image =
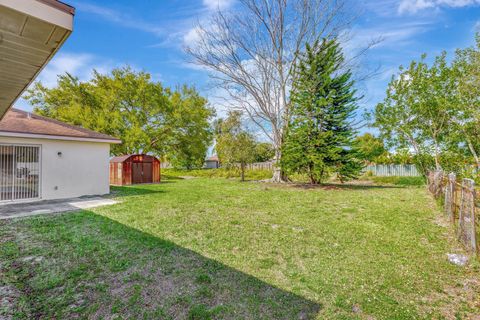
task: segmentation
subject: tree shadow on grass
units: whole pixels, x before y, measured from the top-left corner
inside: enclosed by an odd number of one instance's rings
[[[161,189],[161,184],[143,184],[145,185],[122,186],[123,187],[117,186],[110,186],[110,195],[112,196],[119,197],[136,196],[154,194],[163,193],[167,192],[163,189]]]
[[[184,180],[184,178],[180,176],[178,176],[162,174],[162,182],[166,181],[169,182],[171,181],[169,180]]]
[[[6,260],[11,272],[18,276],[13,277],[17,282],[13,284],[22,291],[30,314],[32,318],[113,318],[119,314],[121,318],[164,319],[314,319],[321,307],[318,303],[284,290],[171,242],[140,231],[88,211],[64,215],[27,219],[15,224],[14,235],[24,234],[19,239],[19,254]],[[25,258],[33,255],[42,257],[40,261]]]

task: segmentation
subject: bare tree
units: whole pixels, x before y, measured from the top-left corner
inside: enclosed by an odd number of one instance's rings
[[[225,103],[231,109],[241,110],[255,123],[272,142],[275,150],[276,160],[280,161],[283,139],[288,124],[290,105],[289,93],[294,75],[294,69],[306,44],[325,38],[337,37],[350,25],[352,18],[346,9],[347,2],[343,0],[240,0],[235,12],[218,11],[206,24],[199,23],[197,27],[198,41],[185,49],[195,63],[208,69],[217,85],[227,93]],[[280,182],[284,180],[280,168],[277,166],[271,181]]]

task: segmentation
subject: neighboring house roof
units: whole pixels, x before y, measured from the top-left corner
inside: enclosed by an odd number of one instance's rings
[[[217,161],[218,163],[219,159],[218,156],[214,155],[215,156],[211,156],[206,159],[206,161]]]
[[[59,121],[24,111],[12,108],[7,113],[4,118],[0,121],[0,136],[29,137],[33,136],[37,138],[53,138],[68,140],[93,141],[97,141],[113,143],[121,143],[121,140],[105,134],[100,133],[77,126],[72,125]]]

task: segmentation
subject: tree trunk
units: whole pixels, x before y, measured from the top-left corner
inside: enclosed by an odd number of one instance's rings
[[[472,154],[474,158],[476,163],[477,169],[480,169],[480,160],[476,151],[471,141],[468,137],[466,133],[465,132],[466,139],[469,149]]]
[[[438,143],[435,143],[435,164],[436,170],[441,170],[441,167],[439,159],[439,150]]]
[[[273,171],[273,176],[270,180],[271,182],[276,183],[282,183],[287,182],[287,179],[282,170],[280,166],[281,154],[280,148],[279,146],[275,152],[275,161]]]
[[[313,185],[319,184],[318,183],[313,173],[313,167],[311,163],[309,165],[309,173],[310,183]]]
[[[244,182],[245,180],[245,163],[242,162],[240,166],[241,166],[241,181]]]

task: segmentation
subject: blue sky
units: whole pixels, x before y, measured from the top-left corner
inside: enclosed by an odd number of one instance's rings
[[[114,1],[64,0],[77,8],[74,32],[65,45],[38,78],[49,87],[55,85],[57,75],[67,71],[86,81],[94,68],[101,72],[107,72],[113,68],[128,64],[134,68],[150,72],[155,80],[161,81],[168,86],[174,86],[185,83],[196,86],[206,97],[215,96],[210,89],[207,73],[188,63],[182,49],[194,36],[193,29],[197,21],[206,19],[218,5],[224,8],[235,9],[235,0],[118,0]],[[455,48],[473,45],[474,35],[480,24],[480,0],[365,0],[355,1],[354,10],[360,17],[352,27],[351,33],[353,37],[348,47],[361,46],[372,39],[382,38],[381,42],[370,51],[364,60],[370,66],[380,68],[379,75],[360,84],[361,91],[365,96],[362,107],[370,109],[383,98],[387,83],[401,64],[405,65],[425,52],[431,57],[445,50],[452,53]],[[19,101],[17,105],[23,109],[32,110],[26,101]]]

